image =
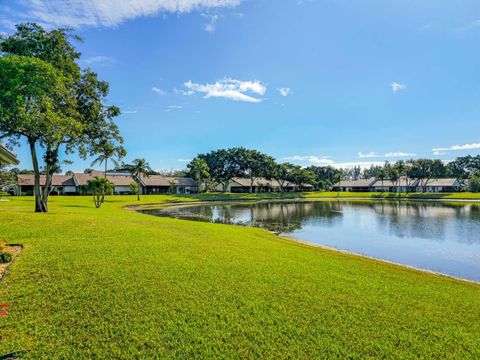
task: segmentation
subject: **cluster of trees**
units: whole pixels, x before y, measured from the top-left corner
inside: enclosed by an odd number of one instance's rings
[[[467,155],[469,156],[458,157],[453,161],[446,163],[437,159],[425,159],[409,160],[405,161],[401,160],[394,163],[387,162],[382,166],[372,166],[362,171],[358,167],[350,170],[344,173],[344,178],[351,179],[369,178],[374,177],[381,180],[388,179],[396,183],[402,176],[408,180],[420,180],[420,186],[425,187],[430,179],[447,178],[454,178],[459,180],[464,183],[468,178],[469,190],[476,192],[480,190],[480,185],[478,190],[476,184],[480,182],[480,155],[475,156]]]
[[[114,156],[121,157],[126,153],[122,145],[123,140],[113,119],[121,113],[118,107],[105,105],[105,99],[109,91],[108,83],[98,79],[97,74],[88,69],[82,69],[78,63],[80,54],[71,42],[82,40],[68,29],[56,29],[47,31],[37,24],[27,23],[16,25],[16,32],[6,37],[0,38],[0,139],[7,139],[11,145],[17,145],[22,138],[29,146],[35,180],[35,212],[48,212],[48,199],[52,183],[52,175],[60,170],[61,151],[70,154],[76,151],[82,158],[99,155],[106,159]],[[41,192],[40,177],[42,169],[42,159],[44,172],[46,179],[44,188]],[[42,149],[43,159],[39,157],[39,149]]]
[[[230,180],[235,177],[250,178],[250,192],[252,190],[255,180],[259,178],[274,179],[278,181],[281,190],[287,181],[295,184],[300,187],[304,184],[311,184],[318,190],[327,190],[340,180],[354,180],[373,177],[380,180],[389,180],[397,184],[402,177],[408,181],[419,180],[421,187],[426,187],[430,179],[447,178],[455,178],[461,181],[469,179],[469,191],[480,191],[480,155],[459,157],[453,161],[446,163],[437,159],[423,159],[401,160],[393,163],[387,162],[382,166],[373,166],[362,170],[359,166],[348,169],[339,169],[328,166],[312,166],[304,168],[288,163],[276,163],[272,157],[252,149],[239,148],[221,149],[204,154],[200,154],[187,165],[187,175],[192,177],[206,190],[214,190],[220,183],[225,191]]]
[[[273,157],[255,150],[247,149],[240,147],[235,148],[221,149],[198,155],[187,165],[187,174],[196,180],[206,191],[215,189],[220,184],[225,192],[229,182],[232,178],[239,177],[248,178],[250,181],[250,192],[252,192],[256,179],[260,178],[273,179],[277,180],[282,191],[286,182],[291,182],[300,188],[305,184],[309,184],[313,185],[317,188],[327,188],[341,179],[341,171],[330,167],[313,167],[306,168],[288,163],[276,163]]]

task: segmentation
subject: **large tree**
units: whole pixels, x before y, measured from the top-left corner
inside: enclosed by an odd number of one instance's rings
[[[226,191],[228,183],[232,178],[241,176],[243,175],[242,168],[238,160],[236,151],[232,149],[221,149],[219,150],[212,151],[206,154],[199,154],[196,158],[202,159],[206,162],[209,168],[211,178],[218,183],[222,185],[224,193]]]
[[[254,184],[256,179],[263,177],[269,179],[271,179],[273,175],[275,167],[275,162],[273,158],[256,150],[247,149],[243,148],[236,148],[231,150],[236,160],[240,167],[240,171],[247,177],[250,179],[250,183],[249,192],[252,193]]]
[[[50,64],[37,58],[14,55],[7,55],[0,58],[0,137],[8,138],[12,142],[17,142],[22,136],[29,146],[35,178],[35,208],[37,212],[45,211],[45,207],[40,190],[40,167],[37,152],[37,146],[46,146],[57,139],[59,133],[74,133],[78,130],[74,120],[62,105],[62,98],[69,98],[64,77]]]
[[[32,78],[21,73],[27,69],[17,69],[14,80],[3,84],[2,92],[7,101],[2,103],[3,111],[0,120],[0,135],[14,139],[24,136],[29,144],[35,176],[36,211],[48,211],[47,203],[53,174],[59,168],[60,156],[60,149],[64,146],[67,154],[78,150],[81,157],[101,153],[101,143],[109,142],[119,147],[123,141],[113,120],[120,112],[117,107],[104,105],[109,88],[108,83],[98,80],[97,75],[88,69],[82,71],[77,62],[81,55],[72,44],[70,40],[81,40],[68,29],[56,29],[48,32],[38,25],[29,23],[17,25],[17,32],[0,41],[0,49],[7,61],[13,55],[20,56],[12,59],[19,63],[35,65],[37,69],[29,68]],[[43,193],[40,192],[39,173],[39,162],[36,147],[44,148],[45,173],[46,177]],[[24,114],[28,115],[30,130],[28,135],[15,119]],[[7,100],[13,90],[23,92],[16,97],[30,106],[23,107],[16,101]],[[4,75],[8,76],[7,69],[3,68]],[[10,66],[10,72],[16,70]],[[40,96],[30,96],[34,93]]]
[[[188,174],[197,182],[197,193],[200,193],[200,189],[201,185],[206,183],[206,181],[210,176],[209,168],[207,163],[204,159],[200,158],[194,158],[187,166],[188,170]]]

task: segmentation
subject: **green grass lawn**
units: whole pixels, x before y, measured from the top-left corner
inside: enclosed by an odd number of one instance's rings
[[[95,209],[91,197],[52,197],[48,214],[33,214],[33,199],[25,197],[0,202],[0,237],[10,243],[20,243],[26,246],[0,285],[0,303],[10,303],[10,315],[0,317],[0,354],[22,349],[26,358],[102,359],[163,358],[368,358],[480,358],[480,286],[372,260],[310,246],[283,239],[260,229],[160,218],[124,210],[124,206],[137,203],[133,196],[112,197],[99,209]],[[143,204],[187,199],[165,196],[143,196]]]

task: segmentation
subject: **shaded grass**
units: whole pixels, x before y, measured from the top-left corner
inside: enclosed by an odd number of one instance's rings
[[[480,358],[480,286],[376,261],[301,244],[274,236],[264,230],[153,217],[123,210],[123,206],[137,203],[133,196],[109,197],[101,209],[94,209],[91,197],[52,197],[49,214],[34,214],[32,198],[12,198],[11,202],[0,202],[0,236],[10,243],[23,243],[25,249],[10,268],[10,273],[0,284],[0,303],[10,303],[11,314],[0,318],[0,353],[23,349],[27,358],[185,358],[189,357],[210,358],[359,358],[372,357],[395,358]],[[196,197],[149,196],[142,198],[141,204],[191,200]],[[202,200],[227,200],[219,195],[202,195]],[[248,198],[253,195],[229,195],[229,199]]]

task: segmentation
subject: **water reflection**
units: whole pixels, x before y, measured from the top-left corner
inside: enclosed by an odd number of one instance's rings
[[[279,233],[287,234],[302,240],[368,255],[448,274],[480,281],[480,206],[476,204],[450,204],[437,202],[355,202],[322,201],[318,202],[272,202],[202,205],[170,208],[162,210],[145,210],[149,214],[201,221],[261,227]]]

